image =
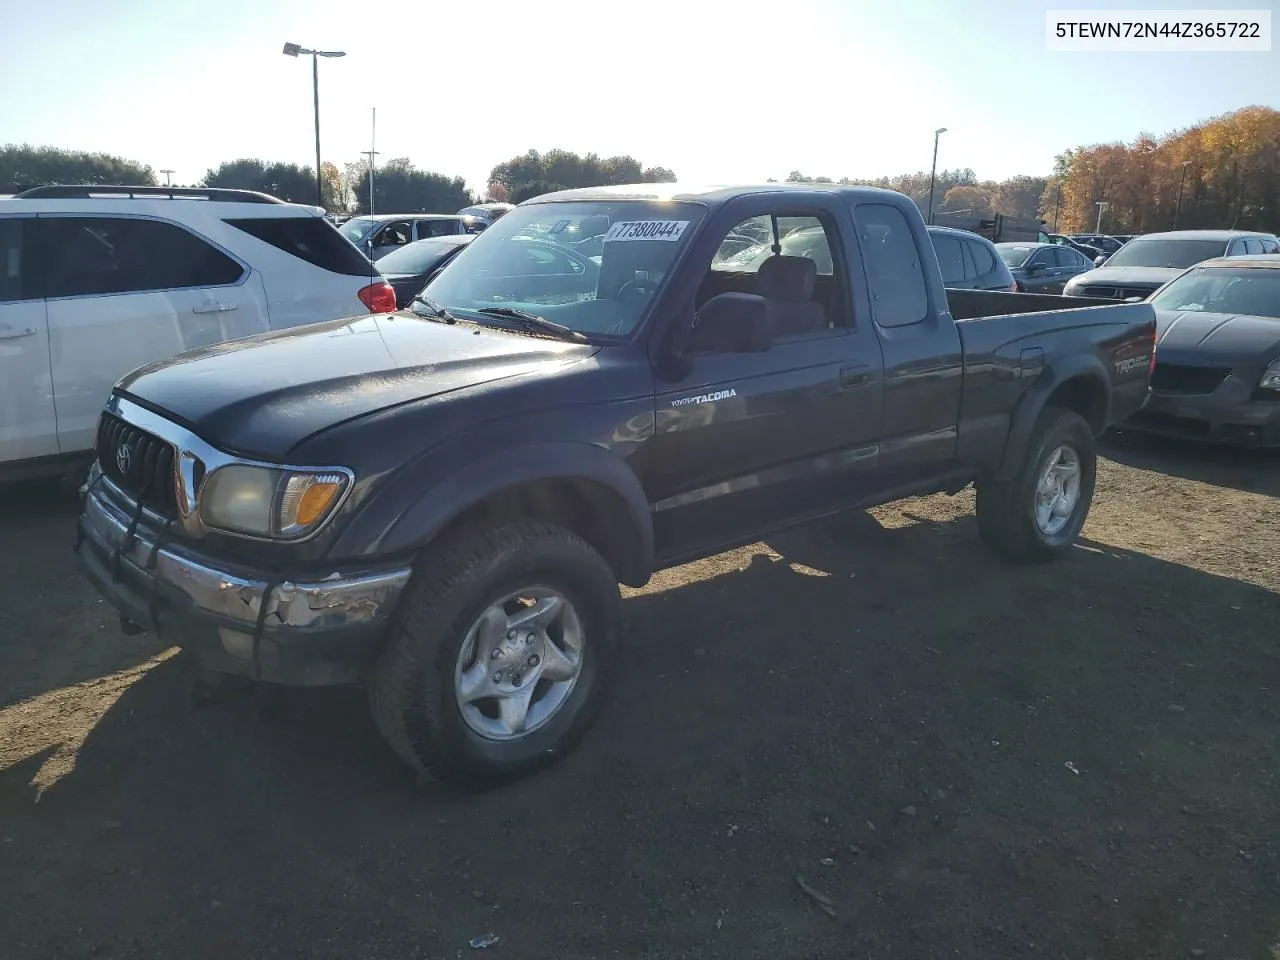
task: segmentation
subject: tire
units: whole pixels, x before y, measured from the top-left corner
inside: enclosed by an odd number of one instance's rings
[[[1029,438],[1023,463],[1011,481],[999,481],[989,477],[979,480],[977,487],[977,517],[980,536],[987,548],[1002,559],[1019,564],[1043,563],[1058,558],[1070,550],[1084,525],[1090,508],[1096,481],[1096,438],[1087,421],[1074,411],[1049,406],[1042,412]],[[1078,486],[1074,504],[1065,516],[1055,516],[1045,525],[1037,517],[1039,485],[1049,466],[1051,457],[1059,457],[1064,450],[1074,454],[1078,472]],[[1067,501],[1054,501],[1064,507]]]
[[[593,547],[574,533],[545,521],[513,521],[496,527],[462,529],[457,535],[424,551],[392,621],[387,644],[373,666],[367,682],[372,713],[380,732],[404,762],[426,779],[438,779],[473,789],[510,782],[560,758],[583,736],[599,712],[613,657],[619,620],[619,589],[614,571]],[[506,719],[486,716],[505,708],[500,698],[461,702],[458,684],[477,671],[482,678],[501,676],[513,702],[524,692],[529,730],[515,734],[478,729],[479,725],[500,726]],[[485,618],[500,616],[499,600],[540,591],[547,594],[537,603],[550,606],[558,595],[562,620],[547,626],[535,643],[531,634],[496,624],[490,629]],[[552,656],[555,635],[567,651],[570,636],[578,638],[575,679],[552,683],[552,660],[567,673],[570,656]],[[506,606],[522,617],[533,610],[513,598]],[[471,669],[462,670],[464,650],[471,651]],[[502,688],[482,680],[477,688],[501,692]],[[528,667],[537,651],[543,652],[540,667]],[[479,654],[491,639],[490,660]],[[534,725],[538,709],[550,714]],[[547,706],[554,692],[558,706]]]

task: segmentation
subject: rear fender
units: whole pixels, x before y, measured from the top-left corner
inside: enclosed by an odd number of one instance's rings
[[[1035,424],[1055,393],[1062,394],[1062,388],[1077,381],[1102,398],[1102,410],[1093,425],[1099,433],[1110,421],[1111,381],[1106,368],[1097,356],[1091,353],[1071,355],[1051,364],[1020,399],[1012,415],[1010,429],[1001,463],[995,472],[995,479],[1002,481],[1011,480],[1022,466]],[[1093,419],[1088,409],[1079,409],[1080,414]],[[1074,408],[1077,404],[1067,404]]]

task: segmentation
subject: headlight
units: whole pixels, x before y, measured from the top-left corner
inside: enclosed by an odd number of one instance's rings
[[[272,539],[298,539],[318,529],[339,502],[349,483],[348,475],[331,472],[300,472],[237,464],[220,467],[207,478],[200,495],[200,517],[205,526],[230,532]]]
[[[1275,360],[1266,369],[1258,385],[1260,389],[1280,390],[1280,360]]]

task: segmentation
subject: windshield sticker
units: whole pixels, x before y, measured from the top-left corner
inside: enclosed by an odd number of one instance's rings
[[[621,221],[613,224],[603,238],[605,242],[648,240],[678,241],[690,221],[649,220],[647,221]]]

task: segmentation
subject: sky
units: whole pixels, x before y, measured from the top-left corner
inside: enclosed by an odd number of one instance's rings
[[[981,180],[1050,172],[1054,156],[1072,146],[1163,134],[1246,105],[1280,106],[1280,52],[1218,54],[1046,52],[1044,11],[1117,7],[1094,0],[794,0],[764,4],[751,0],[614,1],[406,0],[222,0],[215,4],[182,4],[168,0],[0,0],[0,141],[106,152],[174,171],[173,183],[192,183],[221,161],[245,157],[312,165],[314,142],[310,59],[283,56],[285,41],[348,54],[319,64],[322,158],[343,165],[370,149],[372,112],[376,106],[378,163],[405,156],[419,168],[462,177],[481,191],[493,165],[531,148],[632,155],[648,166],[661,164],[689,183],[758,182],[797,170],[812,176],[865,178],[929,169],[935,128],[941,127],[938,169],[971,167]],[[1273,10],[1280,0],[1133,2],[1125,7]]]

